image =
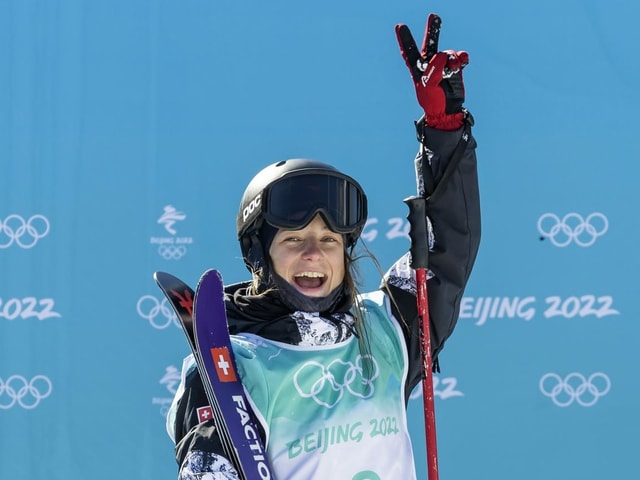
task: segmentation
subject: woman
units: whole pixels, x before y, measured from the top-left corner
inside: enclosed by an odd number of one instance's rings
[[[265,442],[276,479],[412,479],[416,476],[406,418],[406,406],[411,392],[422,378],[414,278],[407,253],[385,274],[379,290],[361,296],[354,280],[354,249],[367,219],[367,199],[358,182],[329,165],[307,159],[293,159],[270,165],[255,176],[243,194],[236,227],[243,257],[252,277],[250,281],[225,287],[225,301],[238,369]],[[425,46],[418,52],[406,27],[396,27],[403,57],[409,66],[425,117],[417,124],[420,143],[419,162],[430,199],[427,207],[433,230],[430,258],[429,300],[432,355],[437,369],[437,356],[455,326],[460,301],[478,250],[480,223],[474,140],[470,134],[471,117],[461,108],[464,95],[461,70],[468,60],[465,52],[429,52]],[[239,478],[223,449],[213,420],[199,421],[196,411],[208,404],[197,369],[187,361],[168,426],[175,443],[181,479],[235,479]],[[431,15],[425,34],[425,45],[436,36]]]

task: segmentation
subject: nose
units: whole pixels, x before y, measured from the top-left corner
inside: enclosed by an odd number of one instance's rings
[[[320,246],[320,242],[314,239],[308,239],[305,243],[305,247],[303,251],[303,257],[305,258],[314,259],[320,257],[322,253]]]

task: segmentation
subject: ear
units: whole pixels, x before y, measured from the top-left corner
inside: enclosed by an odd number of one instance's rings
[[[251,273],[254,281],[258,288],[258,293],[263,291],[272,286],[273,282],[271,271],[271,264],[269,256],[265,253],[261,242],[256,232],[252,232],[251,234],[243,238],[243,248],[246,248],[246,253],[244,257],[245,264]]]

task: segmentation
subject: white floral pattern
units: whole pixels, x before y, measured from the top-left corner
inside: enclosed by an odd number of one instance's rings
[[[178,479],[181,480],[240,480],[238,473],[228,460],[222,456],[211,453],[198,450],[192,450],[187,456],[181,466]]]
[[[330,320],[320,316],[318,312],[304,312],[300,311],[291,315],[296,322],[300,333],[301,339],[300,345],[307,346],[313,346],[334,344],[350,338],[353,333],[353,328],[355,321],[352,315],[345,313],[337,313],[332,315]]]

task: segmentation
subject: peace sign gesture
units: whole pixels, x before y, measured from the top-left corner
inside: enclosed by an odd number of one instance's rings
[[[420,51],[408,27],[403,24],[396,25],[395,30],[401,53],[410,72],[415,86],[417,98],[425,113],[426,124],[431,127],[443,130],[456,130],[462,126],[464,119],[464,115],[462,107],[465,97],[465,93],[462,75],[462,70],[469,62],[469,54],[465,51],[438,51],[438,44],[441,27],[441,18],[435,14],[430,14],[427,21],[421,50]]]

